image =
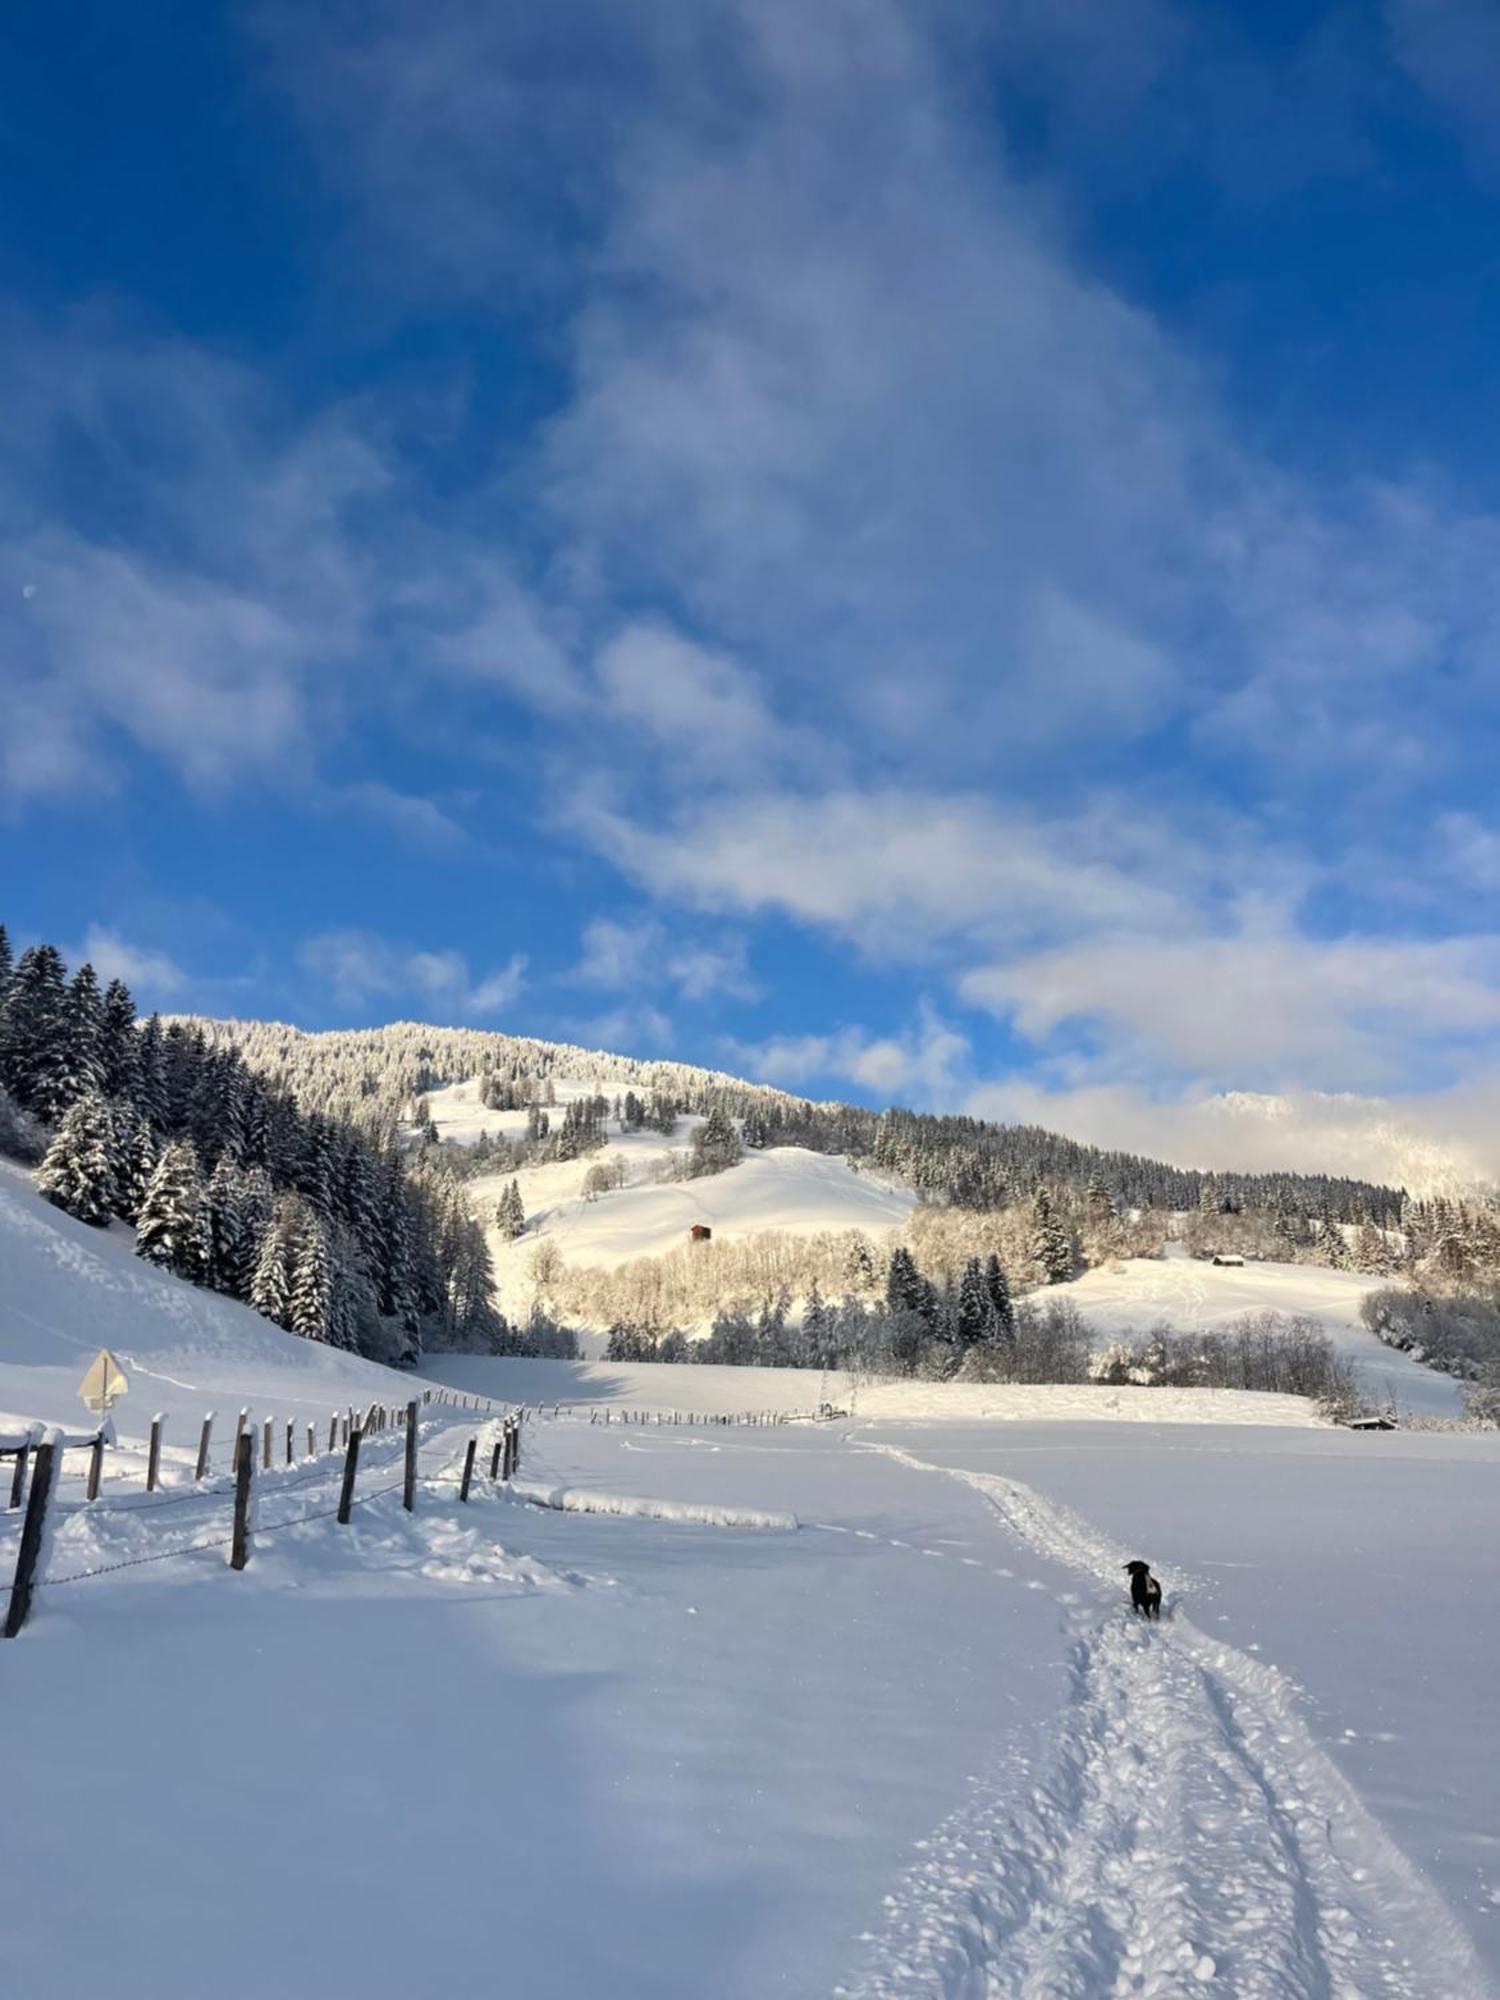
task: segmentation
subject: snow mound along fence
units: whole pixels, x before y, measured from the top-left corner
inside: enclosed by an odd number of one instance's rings
[[[511,1492],[518,1498],[557,1511],[661,1520],[737,1529],[792,1531],[800,1526],[797,1517],[789,1512],[707,1504],[608,1493],[587,1489],[545,1486],[536,1482],[511,1482]]]
[[[460,1502],[468,1501],[482,1442],[492,1483],[509,1483],[519,1469],[524,1410],[499,1408],[483,1397],[450,1397],[430,1390],[398,1411],[373,1402],[366,1411],[333,1412],[323,1450],[318,1425],[306,1424],[306,1457],[299,1460],[299,1423],[239,1414],[230,1455],[233,1472],[229,1481],[211,1479],[212,1411],[204,1417],[194,1454],[179,1454],[181,1479],[161,1491],[163,1417],[153,1419],[143,1478],[130,1453],[104,1478],[104,1448],[113,1442],[112,1427],[76,1439],[39,1424],[0,1438],[0,1451],[15,1458],[7,1511],[0,1513],[0,1558],[14,1540],[13,1579],[0,1587],[0,1636],[16,1637],[27,1621],[35,1591],[212,1550],[228,1549],[228,1567],[243,1570],[258,1539],[326,1518],[348,1526],[354,1507],[400,1492],[407,1512],[416,1509],[418,1488],[457,1478]],[[362,1449],[365,1469],[399,1476],[357,1491]],[[88,1450],[87,1472],[68,1472],[65,1454],[80,1447]],[[470,1414],[485,1419],[455,1450],[454,1432]],[[303,1493],[315,1504],[285,1511],[280,1502]],[[442,1462],[422,1464],[435,1445]]]

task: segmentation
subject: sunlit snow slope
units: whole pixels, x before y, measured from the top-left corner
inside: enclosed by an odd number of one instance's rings
[[[125,1436],[143,1436],[157,1410],[169,1415],[168,1440],[184,1446],[208,1407],[229,1417],[242,1405],[262,1414],[313,1419],[347,1403],[404,1402],[411,1392],[409,1377],[285,1332],[245,1306],[160,1271],[133,1255],[134,1232],[117,1222],[106,1230],[89,1227],[41,1200],[24,1170],[0,1164],[0,1427],[13,1418],[55,1422],[76,1430],[91,1421],[76,1392],[86,1366],[102,1345],[111,1349],[123,1364],[130,1389],[115,1413],[116,1427]]]

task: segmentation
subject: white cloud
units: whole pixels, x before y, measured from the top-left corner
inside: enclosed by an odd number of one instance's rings
[[[1332,1173],[1406,1187],[1413,1193],[1456,1193],[1500,1176],[1500,1076],[1490,1075],[1454,1090],[1395,1098],[1302,1090],[1273,1094],[1192,1089],[1169,1095],[1133,1084],[1106,1083],[1051,1087],[1022,1077],[989,1083],[971,1091],[964,1107],[974,1116],[1039,1124],[1086,1142],[1168,1160],[1185,1168]]]
[[[92,923],[86,932],[81,953],[82,959],[93,965],[102,983],[118,978],[130,988],[138,1002],[168,997],[181,991],[187,977],[178,965],[164,953],[132,945],[111,928]]]
[[[325,933],[307,940],[299,950],[298,961],[304,970],[327,986],[339,1004],[358,1007],[375,998],[415,996],[430,1009],[463,1018],[486,1018],[505,1012],[525,986],[526,958],[516,953],[502,969],[472,979],[467,958],[456,950],[407,950],[371,932],[350,929]]]
[[[743,999],[753,998],[758,990],[748,968],[745,940],[732,934],[712,942],[683,938],[656,919],[643,915],[624,921],[606,917],[595,918],[584,928],[580,958],[568,977],[579,983],[619,990],[632,990],[672,984],[686,1001],[697,1002],[719,995]]]
[[[698,646],[662,623],[632,625],[609,641],[598,656],[596,671],[601,693],[612,711],[676,753],[691,768],[743,770],[776,753],[783,736],[767,712],[755,680],[725,655]]]
[[[734,1059],[744,1064],[756,1079],[794,1090],[806,1085],[847,1081],[874,1095],[948,1108],[956,1101],[961,1079],[971,1067],[972,1052],[968,1039],[951,1027],[932,1008],[924,1008],[917,1026],[900,1035],[876,1036],[856,1026],[831,1033],[773,1037],[759,1044],[729,1043]]]
[[[1114,1063],[1130,1072],[1207,1074],[1220,1079],[1276,1085],[1312,1075],[1331,1088],[1400,1082],[1425,1051],[1459,1048],[1500,1035],[1500,938],[1450,939],[1435,943],[1375,938],[1320,940],[1267,929],[1223,937],[1096,939],[995,964],[966,973],[959,985],[963,998],[1012,1021],[1024,1036],[1040,1044],[1064,1024],[1101,1024]]]
[[[403,793],[377,780],[364,780],[330,788],[326,798],[330,809],[336,813],[351,809],[418,845],[439,850],[464,845],[469,838],[462,827],[430,799]]]
[[[1001,813],[983,799],[897,791],[866,793],[845,790],[821,796],[769,793],[710,800],[665,831],[651,830],[600,808],[579,808],[576,824],[595,845],[653,893],[707,908],[784,911],[895,955],[922,955],[936,939],[977,934],[994,937],[1128,923],[1164,929],[1181,920],[1180,896],[1128,871],[1109,856],[1103,824],[1087,819],[1044,828]]]

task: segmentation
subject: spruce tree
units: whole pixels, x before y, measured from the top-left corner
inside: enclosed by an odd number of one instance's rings
[[[194,1282],[206,1282],[209,1267],[210,1251],[206,1195],[197,1158],[190,1143],[172,1140],[161,1150],[137,1217],[137,1254]]]
[[[28,947],[17,962],[0,1014],[0,1084],[24,1107],[48,1124],[57,1122],[72,1097],[62,1022],[66,997],[65,970],[60,954],[49,944]]]
[[[245,1227],[241,1196],[242,1173],[226,1151],[220,1155],[208,1180],[206,1196],[210,1249],[208,1281],[215,1289],[233,1296],[237,1294],[245,1262]]]
[[[496,1212],[496,1226],[500,1233],[509,1240],[514,1240],[523,1235],[528,1224],[517,1180],[513,1177],[504,1190]]]
[[[276,1191],[265,1169],[259,1165],[241,1171],[238,1192],[239,1224],[239,1258],[226,1289],[239,1299],[249,1302],[257,1262],[264,1237],[275,1215],[277,1200]]]
[[[985,1288],[995,1330],[994,1337],[1009,1343],[1015,1343],[1015,1312],[1008,1282],[997,1253],[992,1252],[986,1262],[984,1272]]]
[[[150,1123],[123,1103],[118,1115],[117,1132],[118,1169],[116,1186],[115,1211],[127,1222],[136,1222],[159,1155],[159,1145]]]
[[[159,1016],[153,1013],[140,1034],[137,1051],[137,1078],[134,1101],[157,1134],[167,1131],[167,1112],[165,1039]]]
[[[91,964],[85,963],[78,968],[67,988],[62,1009],[61,1030],[68,1100],[90,1091],[99,1092],[105,1088],[106,1072],[102,1052],[103,1004],[96,974]]]
[[[963,1351],[992,1337],[993,1309],[985,1284],[983,1268],[978,1258],[972,1258],[965,1265],[958,1289],[952,1317],[954,1343]]]
[[[281,1198],[264,1228],[258,1245],[249,1293],[249,1302],[256,1311],[290,1331],[293,1286],[300,1205],[296,1197],[288,1195]]]
[[[116,1193],[117,1173],[114,1121],[109,1103],[95,1091],[76,1098],[69,1108],[36,1174],[37,1189],[50,1201],[82,1221],[98,1226],[108,1225]]]
[[[14,969],[13,953],[6,927],[0,923],[0,1010],[2,1010]]]
[[[1072,1274],[1074,1262],[1073,1248],[1069,1235],[1056,1218],[1046,1186],[1037,1189],[1033,1205],[1033,1223],[1030,1247],[1031,1259],[1043,1283],[1050,1285],[1066,1281]]]
[[[129,991],[119,979],[113,979],[105,990],[100,1011],[99,1051],[104,1092],[111,1097],[135,1100],[139,1078],[139,1052],[134,1003]]]
[[[334,1268],[327,1233],[323,1222],[310,1204],[303,1207],[292,1241],[289,1313],[291,1330],[306,1338],[326,1342],[330,1339],[334,1289]]]

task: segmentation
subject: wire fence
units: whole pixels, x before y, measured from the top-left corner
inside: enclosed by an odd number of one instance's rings
[[[59,1502],[63,1451],[79,1444],[33,1427],[22,1440],[5,1440],[5,1451],[17,1461],[5,1527],[18,1522],[12,1579],[0,1587],[4,1637],[17,1635],[29,1616],[33,1592],[229,1548],[231,1568],[245,1568],[253,1545],[291,1530],[331,1518],[347,1526],[355,1509],[399,1493],[408,1512],[415,1510],[419,1491],[451,1478],[462,1461],[460,1500],[468,1501],[480,1439],[487,1428],[497,1433],[489,1469],[491,1478],[508,1483],[519,1469],[523,1412],[479,1398],[448,1398],[430,1391],[398,1412],[373,1403],[366,1413],[335,1414],[329,1429],[333,1449],[314,1452],[295,1478],[273,1460],[274,1418],[252,1427],[242,1411],[235,1439],[236,1477],[231,1485],[200,1480],[174,1493],[104,1492],[100,1471],[106,1433],[85,1442],[92,1456],[85,1501]],[[53,1531],[84,1523],[105,1533],[128,1531],[137,1518],[165,1508],[196,1504],[220,1511],[229,1502],[230,1533],[203,1533],[224,1519],[187,1527],[191,1538],[144,1550],[134,1546],[58,1573],[48,1558]],[[282,1497],[337,1487],[338,1501],[277,1518]],[[361,1446],[366,1446],[365,1471],[383,1474],[399,1467],[401,1477],[358,1491]],[[152,1426],[148,1486],[155,1486],[159,1466],[161,1417]],[[465,1432],[463,1445],[451,1448],[454,1429]],[[440,1448],[441,1462],[433,1463],[433,1446]],[[295,1435],[286,1427],[288,1454]],[[486,1421],[471,1429],[474,1416]]]

